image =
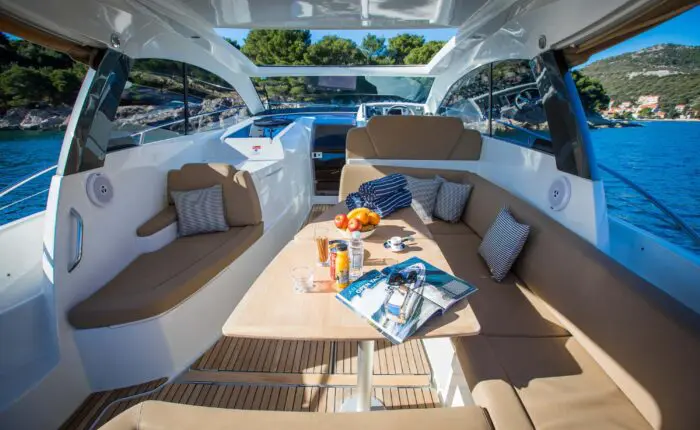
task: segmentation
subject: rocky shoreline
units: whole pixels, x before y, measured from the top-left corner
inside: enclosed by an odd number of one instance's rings
[[[0,131],[61,131],[66,129],[71,112],[71,108],[67,106],[39,109],[17,108],[8,109],[4,115],[0,115]],[[130,124],[137,125],[159,124],[177,120],[183,116],[183,107],[177,107],[145,106],[133,105],[131,106],[120,106],[117,111],[116,122],[120,125]],[[233,100],[225,99],[210,99],[197,106],[190,106],[190,116],[200,115],[212,112],[223,111],[220,116],[224,118],[236,114],[236,110],[231,109],[233,105]],[[609,120],[597,114],[588,114],[586,118],[590,129],[607,128],[640,127],[643,125],[631,121]],[[211,122],[219,118],[209,118],[205,116],[202,121]]]
[[[61,107],[33,108],[10,108],[4,114],[0,113],[0,131],[62,131],[66,129],[72,109],[66,105]],[[126,125],[137,126],[151,126],[176,121],[183,118],[184,106],[127,105],[118,107],[115,121],[118,127]],[[201,104],[190,104],[189,109],[190,118],[201,116],[197,120],[199,125],[208,123],[244,112],[246,107],[239,108],[234,99],[228,98],[205,99]],[[215,112],[221,112],[217,115],[206,115]]]

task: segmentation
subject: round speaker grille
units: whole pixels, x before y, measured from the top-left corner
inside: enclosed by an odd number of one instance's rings
[[[113,197],[113,187],[108,177],[100,173],[94,173],[88,177],[87,184],[87,193],[89,198],[92,203],[100,207],[103,207],[110,203]]]
[[[558,178],[550,185],[548,198],[551,210],[559,211],[563,210],[568,205],[571,195],[571,186],[569,180],[563,176]]]

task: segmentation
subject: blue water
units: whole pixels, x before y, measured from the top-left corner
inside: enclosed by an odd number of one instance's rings
[[[700,232],[700,122],[644,122],[644,127],[633,128],[593,130],[591,134],[597,161],[621,173],[642,187],[679,215],[696,230]],[[62,141],[62,133],[28,132],[0,132],[0,190],[33,173],[56,163]],[[613,177],[601,171],[605,184],[609,213],[699,254],[700,249],[675,226],[669,223],[662,213],[637,193]],[[44,209],[46,193],[0,211],[0,225],[7,223]],[[16,200],[48,189],[51,173],[39,179],[0,199],[0,208]]]

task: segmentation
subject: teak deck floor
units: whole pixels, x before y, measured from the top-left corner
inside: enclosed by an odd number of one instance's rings
[[[353,394],[357,369],[357,342],[341,341],[329,342],[268,340],[222,337],[173,382],[169,383],[163,378],[134,386],[91,394],[63,425],[61,429],[85,429],[96,428],[133,405],[149,399],[194,405],[234,409],[328,412],[338,412],[344,399]],[[412,340],[399,345],[393,345],[387,341],[378,341],[375,346],[374,363],[374,395],[382,401],[388,409],[441,407],[436,393],[430,386],[431,371],[426,353],[420,341]],[[310,221],[331,205],[315,205],[309,216]]]

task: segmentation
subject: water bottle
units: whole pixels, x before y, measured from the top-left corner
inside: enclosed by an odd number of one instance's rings
[[[354,281],[363,275],[363,265],[364,249],[359,230],[352,233],[352,237],[349,246],[349,252],[348,252],[350,261],[349,276],[351,282]]]

